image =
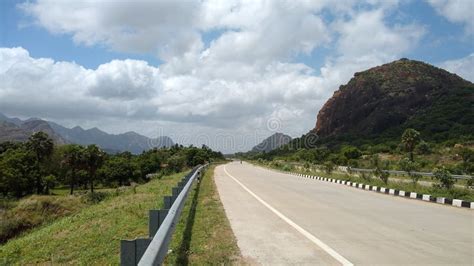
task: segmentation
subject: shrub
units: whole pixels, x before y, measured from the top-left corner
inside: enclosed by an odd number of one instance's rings
[[[82,197],[82,200],[86,203],[95,204],[100,202],[110,196],[110,194],[106,192],[89,192]]]
[[[374,171],[374,175],[379,178],[386,184],[388,183],[389,176],[390,174],[383,168],[387,169],[388,167],[389,166],[387,161],[382,161],[380,160],[378,155],[377,154],[372,156],[371,161],[372,165],[375,169]]]
[[[328,161],[324,163],[324,169],[327,174],[331,174],[335,167],[334,163],[330,161]]]
[[[418,154],[422,154],[426,155],[431,153],[431,149],[430,145],[426,142],[425,141],[421,141],[416,147],[416,148]]]
[[[449,171],[445,168],[444,167],[442,168],[435,169],[434,173],[434,178],[438,180],[439,182],[438,186],[442,188],[449,189],[451,189],[456,181],[451,175]]]
[[[358,148],[351,146],[347,146],[342,149],[342,153],[346,158],[348,160],[354,159],[358,159],[362,154],[360,150]]]
[[[409,161],[411,160],[407,158],[403,158],[403,159],[399,161],[399,165],[402,170],[407,172],[409,176],[412,180],[413,184],[416,185],[418,181],[421,177],[422,176],[413,172],[416,171],[419,169],[419,164],[416,162]]]

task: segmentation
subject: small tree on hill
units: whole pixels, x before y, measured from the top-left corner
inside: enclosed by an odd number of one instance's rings
[[[462,164],[463,170],[465,174],[470,174],[474,172],[474,150],[464,147],[462,147],[459,151],[458,153],[461,157],[463,161]]]
[[[399,164],[402,170],[407,172],[407,173],[412,180],[413,183],[416,187],[416,185],[418,181],[421,177],[421,175],[414,173],[415,171],[419,169],[419,164],[415,162],[413,162],[407,158],[402,158],[404,159],[400,160]]]
[[[83,157],[84,155],[84,164],[86,169],[88,173],[88,180],[90,184],[91,192],[92,194],[94,191],[94,181],[96,178],[96,174],[98,169],[103,165],[105,158],[105,153],[101,150],[95,145],[88,145],[84,150]]]
[[[379,178],[386,184],[388,183],[389,177],[390,174],[385,170],[384,171],[384,167],[386,170],[388,167],[388,162],[384,161],[381,161],[378,155],[376,154],[374,155],[373,155],[371,159],[371,163],[374,168],[374,175]]]
[[[70,194],[72,195],[74,191],[74,188],[77,182],[77,176],[78,172],[82,169],[84,165],[83,154],[83,147],[78,145],[73,144],[67,146],[63,154],[63,159],[62,164],[69,170],[69,174],[65,175],[69,178],[68,179],[70,187]]]
[[[30,136],[28,141],[26,145],[30,151],[34,153],[36,159],[35,166],[37,170],[35,181],[35,185],[37,193],[39,194],[43,192],[43,186],[42,177],[43,173],[41,165],[44,161],[52,155],[54,146],[52,139],[50,139],[46,133],[42,132],[36,132]]]
[[[442,167],[442,168],[435,169],[434,173],[434,178],[438,180],[439,182],[438,186],[439,186],[446,189],[451,189],[453,186],[456,180],[455,180],[446,168]]]
[[[414,162],[414,159],[413,152],[416,146],[420,141],[420,133],[414,129],[409,128],[404,131],[404,132],[401,139],[405,149],[409,154],[410,161]]]
[[[326,161],[324,164],[324,169],[327,174],[331,174],[332,172],[335,168],[335,166],[333,162],[331,161]]]

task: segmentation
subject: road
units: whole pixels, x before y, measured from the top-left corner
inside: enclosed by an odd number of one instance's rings
[[[338,184],[300,178],[244,163],[234,162],[215,168],[215,181],[224,207],[242,254],[249,264],[280,265],[284,264],[303,265],[345,265],[474,265],[474,211],[364,191]]]

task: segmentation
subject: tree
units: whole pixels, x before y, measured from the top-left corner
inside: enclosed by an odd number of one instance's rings
[[[446,168],[442,167],[443,168],[439,168],[435,169],[434,174],[434,178],[438,180],[439,182],[438,186],[439,186],[446,189],[451,189],[453,186],[456,180],[455,180]]]
[[[184,156],[177,154],[176,154],[172,156],[167,160],[168,168],[174,172],[179,172],[185,167],[186,163],[186,159]]]
[[[389,175],[390,175],[388,171],[384,170],[384,168],[387,169],[388,167],[388,162],[380,160],[378,155],[376,154],[374,155],[373,155],[371,159],[371,163],[374,168],[374,175],[379,178],[386,184],[387,184],[389,179]]]
[[[133,175],[134,169],[132,163],[126,156],[116,155],[106,160],[103,166],[100,170],[103,177],[109,182],[118,182],[118,186],[124,186]]]
[[[84,165],[83,154],[83,147],[79,145],[73,144],[65,147],[63,155],[63,159],[62,164],[69,170],[68,179],[70,187],[70,194],[73,195],[74,187],[77,181],[77,172],[82,169]]]
[[[418,153],[421,154],[429,154],[431,153],[431,149],[429,144],[426,142],[422,140],[421,140],[419,144],[418,144],[416,148]]]
[[[461,157],[463,161],[462,164],[463,169],[464,173],[468,174],[472,174],[470,173],[474,172],[474,150],[470,150],[472,149],[465,147],[463,147],[459,149],[458,153]]]
[[[413,151],[416,146],[420,141],[420,133],[414,129],[410,128],[409,128],[404,131],[404,132],[401,139],[402,142],[406,151],[409,153],[409,157],[412,162],[414,161]]]
[[[49,194],[49,190],[55,186],[56,185],[57,177],[51,174],[44,177],[45,189],[45,194]]]
[[[105,153],[101,150],[95,145],[89,145],[84,149],[83,156],[84,164],[86,169],[88,173],[88,179],[92,194],[94,191],[94,181],[96,178],[96,173],[99,168],[103,165],[105,156]]]
[[[33,192],[35,187],[34,177],[36,176],[36,168],[34,167],[35,159],[33,154],[29,151],[22,147],[18,149],[10,149],[8,150],[0,156],[0,186],[1,192],[4,196],[11,195],[18,198]]]
[[[409,176],[412,180],[413,183],[416,187],[416,185],[418,181],[421,177],[422,176],[413,172],[419,169],[419,164],[415,162],[413,162],[407,158],[402,158],[404,159],[400,160],[399,164],[402,170],[407,172]]]
[[[358,148],[351,146],[347,146],[342,149],[342,153],[347,159],[348,160],[354,159],[358,159],[362,154],[360,150]]]
[[[326,173],[329,174],[331,174],[335,167],[334,163],[331,161],[326,161],[324,164],[324,168]]]
[[[35,166],[37,170],[35,184],[38,195],[43,192],[43,188],[42,179],[43,172],[41,168],[41,164],[48,158],[52,155],[54,146],[52,139],[50,139],[46,133],[42,132],[36,132],[30,136],[28,141],[26,145],[35,155],[36,159]]]

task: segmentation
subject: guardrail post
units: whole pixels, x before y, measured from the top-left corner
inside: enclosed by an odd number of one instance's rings
[[[172,197],[170,196],[164,196],[164,209],[170,209],[172,205],[173,201],[172,203]]]
[[[163,222],[165,218],[168,213],[168,209],[162,209],[160,210],[150,210],[149,213],[149,237],[152,238]]]
[[[148,247],[152,239],[150,238],[139,238],[134,240],[121,240],[120,259],[120,265],[125,266],[133,266],[137,265],[143,255]]]
[[[179,192],[179,187],[173,187],[172,190],[172,196],[174,197],[178,195],[180,191]]]

